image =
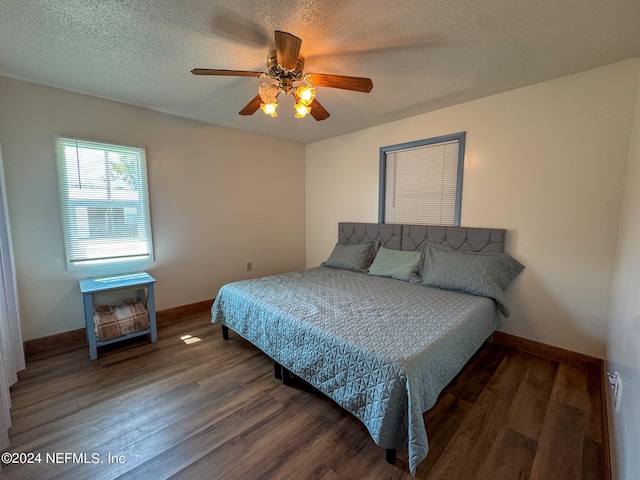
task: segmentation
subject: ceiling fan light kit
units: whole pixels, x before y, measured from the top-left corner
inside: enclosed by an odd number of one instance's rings
[[[303,118],[309,113],[318,121],[324,120],[330,116],[329,112],[317,101],[315,86],[321,86],[363,92],[369,92],[373,87],[372,81],[368,78],[314,73],[304,75],[304,57],[299,55],[302,39],[286,32],[275,31],[275,41],[276,49],[271,51],[267,55],[267,67],[268,73],[247,71],[208,69],[195,69],[191,71],[195,75],[234,76],[244,76],[266,78],[276,81],[277,83],[263,82],[258,89],[258,95],[247,104],[238,114],[243,115],[251,115],[261,108],[266,115],[277,117],[276,109],[278,105],[277,98],[280,93],[287,95],[293,95],[295,99],[295,118]],[[296,85],[295,82],[305,82],[301,85]]]
[[[303,118],[311,111],[311,107],[304,104],[304,103],[300,102],[300,103],[295,104],[295,108],[296,112],[295,117],[298,118]]]
[[[278,103],[274,101],[275,102],[265,103],[261,103],[260,106],[264,113],[271,116],[272,117],[277,117],[277,113],[276,111],[278,104]]]
[[[277,100],[277,96],[280,92],[280,91],[277,85],[265,82],[261,84],[258,90],[259,95],[262,101],[260,107],[264,113],[272,117],[276,117],[277,115],[276,109],[278,105]]]

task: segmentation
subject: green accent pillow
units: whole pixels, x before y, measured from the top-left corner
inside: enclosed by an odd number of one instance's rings
[[[524,268],[518,261],[503,253],[479,252],[455,251],[441,245],[426,243],[423,271],[423,283],[428,286],[451,290],[455,290],[494,299],[506,318],[511,312],[505,303],[504,292],[513,280]]]
[[[365,244],[356,244],[350,245],[336,244],[330,256],[322,265],[328,267],[337,268],[366,273],[376,253],[376,242],[371,241]]]
[[[421,258],[421,251],[405,251],[390,249],[381,246],[369,269],[368,274],[372,275],[392,278],[401,280],[408,281],[417,276],[417,274]]]

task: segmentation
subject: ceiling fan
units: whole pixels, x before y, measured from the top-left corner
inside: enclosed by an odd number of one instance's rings
[[[274,80],[278,83],[264,82],[259,88],[258,95],[249,102],[238,114],[243,115],[251,115],[261,108],[267,115],[276,116],[277,96],[281,93],[295,96],[296,118],[302,118],[309,113],[318,121],[324,120],[330,116],[329,112],[315,99],[315,86],[335,88],[363,92],[370,92],[373,87],[372,81],[368,78],[316,73],[304,74],[304,57],[299,55],[302,40],[288,32],[275,31],[275,50],[270,51],[267,55],[267,65],[268,73],[263,72],[196,68],[191,71],[194,75],[232,76],[259,77]]]

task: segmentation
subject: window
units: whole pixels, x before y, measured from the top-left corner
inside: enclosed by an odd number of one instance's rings
[[[114,145],[63,137],[56,137],[56,154],[65,248],[68,268],[72,270],[83,265],[153,259],[147,180],[145,151],[141,148]]]
[[[446,225],[460,225],[460,218],[463,164],[464,156],[465,132],[455,134],[380,148],[380,178],[379,223],[392,223]]]

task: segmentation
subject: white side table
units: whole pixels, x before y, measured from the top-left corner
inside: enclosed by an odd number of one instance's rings
[[[79,281],[81,293],[83,294],[86,331],[87,340],[89,344],[91,360],[95,360],[97,356],[97,347],[125,340],[150,333],[152,343],[157,341],[157,333],[154,288],[155,279],[145,272],[135,273],[85,279]],[[93,311],[93,294],[118,289],[129,289],[136,290],[140,301],[145,304],[149,317],[150,327],[145,329],[102,342],[96,338]]]

